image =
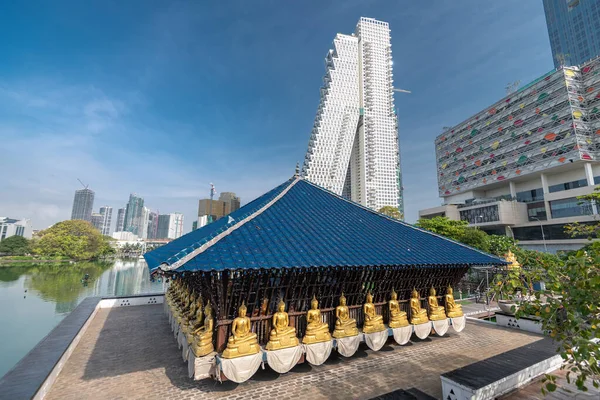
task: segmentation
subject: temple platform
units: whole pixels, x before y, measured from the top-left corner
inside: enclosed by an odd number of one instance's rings
[[[443,337],[432,336],[422,341],[415,340],[404,346],[398,346],[391,337],[379,352],[370,351],[364,343],[352,358],[340,357],[335,351],[323,365],[317,367],[304,363],[294,367],[288,374],[280,375],[267,367],[242,384],[227,382],[221,384],[209,379],[194,381],[188,377],[187,365],[183,360],[161,304],[139,307],[103,308],[99,309],[45,396],[46,399],[114,399],[119,398],[138,399],[184,399],[245,398],[316,399],[347,398],[368,399],[403,390],[415,389],[434,398],[442,398],[442,384],[439,375],[544,339],[540,335],[498,327],[487,323],[468,322],[464,331],[458,334],[451,330]]]

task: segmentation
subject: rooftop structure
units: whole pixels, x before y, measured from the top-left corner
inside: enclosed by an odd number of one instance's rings
[[[321,90],[321,97],[303,166],[303,176],[308,180],[374,210],[378,210],[384,206],[393,206],[403,212],[403,206],[399,152],[397,115],[394,104],[390,31],[388,23],[369,18],[361,17],[353,35],[337,34],[325,59],[326,72]]]

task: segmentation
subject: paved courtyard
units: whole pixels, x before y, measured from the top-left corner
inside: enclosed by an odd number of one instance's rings
[[[392,339],[378,352],[373,352],[363,345],[352,358],[339,357],[335,351],[324,365],[315,367],[305,363],[297,366],[285,375],[279,375],[267,367],[242,385],[229,382],[221,384],[211,380],[193,381],[187,377],[187,364],[182,361],[181,355],[161,305],[100,309],[46,398],[51,399],[232,399],[367,399],[400,389],[416,388],[436,398],[442,398],[440,374],[539,340],[540,336],[496,327],[488,324],[469,322],[464,331],[458,334],[450,330],[445,337],[432,337],[400,347]]]

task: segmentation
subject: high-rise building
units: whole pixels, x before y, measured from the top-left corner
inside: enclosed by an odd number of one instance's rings
[[[203,199],[199,200],[198,215],[199,217],[203,216],[207,216],[211,215],[212,222],[216,221],[231,212],[231,203],[227,201],[219,200]],[[210,205],[212,201],[212,206]]]
[[[115,231],[118,232],[124,231],[125,211],[127,210],[124,208],[119,208],[118,211],[117,216],[117,220],[116,227]]]
[[[91,217],[93,208],[94,198],[95,193],[91,189],[85,188],[84,189],[76,190],[75,193],[72,210],[71,220],[82,220],[91,221]]]
[[[101,233],[104,235],[110,236],[111,232],[112,216],[112,207],[106,206],[104,206],[99,208],[99,214],[101,214],[103,218],[102,223]]]
[[[303,174],[306,179],[372,209],[377,210],[384,206],[392,206],[403,212],[403,205],[399,151],[397,118],[393,95],[392,58],[389,23],[362,17],[357,25],[353,35],[337,34],[333,42],[333,47],[325,57],[326,71],[319,104],[303,166]]]
[[[125,215],[124,220],[124,231],[132,232],[136,235],[141,236],[143,230],[142,227],[142,221],[144,205],[144,199],[138,196],[134,192],[130,196],[129,201],[126,207]]]
[[[172,213],[170,214],[164,214],[158,216],[158,220],[157,239],[176,239],[183,235],[183,214],[179,213]]]
[[[91,218],[91,223],[95,228],[101,232],[102,232],[104,218],[102,214],[98,213],[92,213]]]
[[[600,54],[600,1],[596,0],[543,0],[547,26],[555,67],[566,65],[577,65],[588,61]]]
[[[150,209],[146,207],[143,207],[140,228],[140,233],[139,235],[141,239],[148,239],[149,217],[150,219]]]
[[[193,231],[197,229],[198,229],[198,221],[193,221],[192,226],[192,231]]]
[[[31,220],[27,219],[22,219],[20,220],[7,217],[0,217],[0,241],[8,237],[13,236],[21,236],[31,240],[32,237],[32,227]]]
[[[150,239],[157,239],[158,221],[159,214],[156,212],[150,211],[148,221],[148,228],[147,238]]]
[[[223,202],[229,203],[229,212],[233,212],[240,208],[241,203],[241,199],[233,192],[221,192],[219,198],[220,201],[225,201]]]
[[[578,67],[564,67],[551,71],[439,135],[435,140],[439,193],[443,200],[443,206],[420,211],[420,217],[445,216],[452,219],[463,220],[489,233],[512,236],[526,248],[551,251],[576,249],[587,243],[587,238],[574,239],[565,232],[565,226],[574,222],[585,224],[595,223],[599,209],[596,204],[578,200],[578,196],[590,194],[600,182],[600,57]]]

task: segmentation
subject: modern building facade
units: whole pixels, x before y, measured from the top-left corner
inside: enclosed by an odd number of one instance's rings
[[[221,200],[202,199],[199,200],[198,215],[199,217],[204,216],[211,216],[212,222],[217,220],[228,214],[232,211],[230,202]]]
[[[76,190],[75,193],[72,210],[71,220],[85,220],[91,222],[91,218],[93,207],[95,193],[91,189],[85,188],[84,189]]]
[[[225,201],[223,202],[229,203],[229,208],[230,212],[236,211],[236,210],[240,208],[241,203],[241,199],[233,192],[221,192],[219,198],[220,201]]]
[[[118,211],[117,215],[117,219],[115,231],[120,232],[124,231],[124,227],[125,215],[126,209],[124,208],[119,208]]]
[[[32,227],[31,220],[27,219],[17,219],[6,217],[0,217],[0,241],[9,237],[14,236],[21,236],[28,239],[32,239]]]
[[[158,226],[158,219],[159,215],[157,212],[151,211],[149,213],[147,229],[147,239],[155,239],[157,238]]]
[[[337,34],[333,42],[333,47],[325,58],[326,73],[323,79],[320,102],[311,133],[302,173],[305,179],[372,209],[377,210],[384,206],[393,206],[403,212],[403,208],[397,115],[394,107],[391,45],[389,23],[361,17],[353,35]]]
[[[99,208],[99,214],[102,215],[102,222],[101,233],[104,235],[110,236],[111,234],[112,214],[113,208],[108,206],[104,206]]]
[[[443,200],[443,206],[420,211],[420,217],[425,218],[441,215],[466,221],[490,233],[511,235],[526,247],[551,251],[575,249],[586,243],[585,238],[573,239],[564,232],[564,226],[573,222],[592,223],[599,217],[596,205],[583,203],[576,197],[591,193],[600,181],[600,57],[579,67],[566,67],[551,71],[459,124],[447,130],[435,139],[439,193]]]
[[[157,239],[174,239],[178,238],[183,235],[183,214],[179,213],[173,213],[169,214],[158,215],[158,222]]]
[[[566,65],[579,65],[600,55],[600,1],[596,0],[543,0],[548,31],[555,67]]]
[[[143,231],[142,227],[144,203],[144,199],[140,197],[134,193],[131,193],[129,199],[129,201],[126,207],[125,215],[124,220],[124,226],[123,230],[126,231],[131,232],[140,237]]]
[[[104,218],[102,214],[98,213],[92,213],[91,218],[91,223],[98,231],[102,232]]]

